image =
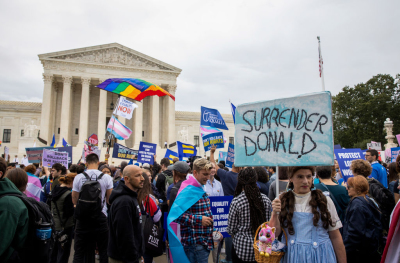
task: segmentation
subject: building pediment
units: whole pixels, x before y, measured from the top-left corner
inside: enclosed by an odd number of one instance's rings
[[[88,64],[108,66],[119,66],[127,68],[131,68],[151,70],[158,70],[177,73],[181,73],[181,69],[178,68],[131,49],[117,43],[111,43],[113,44],[102,45],[76,49],[44,54],[39,55],[39,58],[42,62],[47,61],[58,61],[83,64]]]

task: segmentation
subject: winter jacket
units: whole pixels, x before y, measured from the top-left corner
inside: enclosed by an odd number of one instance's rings
[[[144,244],[142,234],[142,218],[141,211],[137,199],[137,193],[133,191],[124,184],[119,184],[112,192],[109,201],[111,205],[108,216],[109,235],[108,250],[108,257],[128,263],[139,262],[144,253]]]
[[[343,239],[347,254],[352,254],[356,253],[360,255],[371,253],[371,254],[377,252],[380,240],[381,242],[382,226],[380,219],[380,213],[373,200],[368,197],[355,197],[350,202],[347,209],[343,226]]]
[[[21,249],[24,245],[28,232],[28,223],[29,219],[28,214],[28,210],[22,201],[18,197],[10,196],[3,196],[0,200],[0,233],[0,262],[7,262],[15,250],[16,249]],[[0,180],[0,195],[12,194],[16,194],[23,195],[10,180],[5,178]]]
[[[71,188],[66,187],[62,187],[58,185],[52,190],[52,199],[51,212],[52,212],[55,224],[55,229],[58,231],[62,230],[62,224],[64,222],[64,229],[66,229],[74,226],[73,216],[74,214],[74,206],[72,202]],[[60,215],[58,214],[57,209],[59,209]]]

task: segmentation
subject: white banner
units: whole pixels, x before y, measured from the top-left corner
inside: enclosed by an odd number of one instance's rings
[[[130,120],[132,117],[133,110],[138,107],[135,103],[131,102],[124,97],[120,97],[118,105],[114,112],[114,114]]]
[[[372,143],[367,143],[367,149],[374,149],[378,151],[381,151],[382,150],[381,145],[381,143],[379,142],[370,142]]]

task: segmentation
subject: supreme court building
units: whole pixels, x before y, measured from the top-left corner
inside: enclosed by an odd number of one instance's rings
[[[61,147],[63,138],[74,147],[73,156],[74,161],[79,160],[85,140],[93,133],[98,134],[100,147],[106,135],[106,126],[110,118],[118,96],[95,86],[109,78],[139,78],[158,85],[173,95],[179,100],[179,88],[176,83],[181,69],[116,43],[109,44],[49,53],[39,55],[39,59],[43,66],[43,76],[44,86],[42,103],[6,101],[0,101],[0,129],[2,141],[2,146],[10,147],[10,154],[12,158],[16,153],[21,158],[25,151],[25,147],[32,147],[35,140],[37,146],[46,146],[37,140],[38,136],[50,144],[54,133],[57,145]],[[128,120],[120,117],[117,118],[134,132],[129,139],[117,142],[130,148],[138,149],[140,141],[150,142],[157,144],[157,160],[163,159],[165,152],[164,143],[172,144],[178,140],[193,144],[201,145],[201,138],[199,133],[200,117],[200,112],[175,112],[175,101],[168,96],[161,97],[151,96],[144,99],[140,102],[134,102],[139,106],[134,110],[132,119]],[[233,120],[231,114],[222,114],[229,129],[223,133],[227,139],[226,150],[229,142],[233,142],[234,132]],[[205,155],[201,147],[200,154]],[[171,149],[177,151],[175,145]],[[104,147],[101,155],[105,153]]]

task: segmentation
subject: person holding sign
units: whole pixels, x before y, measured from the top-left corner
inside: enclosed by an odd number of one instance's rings
[[[303,262],[312,263],[342,263],[346,262],[346,253],[342,238],[339,231],[342,224],[337,214],[334,204],[331,199],[326,197],[320,190],[314,188],[313,181],[313,175],[316,169],[312,166],[298,166],[289,168],[289,180],[288,191],[282,194],[272,202],[273,211],[269,226],[276,228],[276,236],[279,236],[283,227],[288,236],[288,250],[284,257],[284,262],[291,263]]]
[[[266,195],[262,194],[261,193],[257,185],[257,174],[255,170],[250,167],[240,171],[238,178],[238,183],[235,190],[235,194],[229,212],[227,232],[233,237],[233,243],[232,256],[233,262],[255,262],[255,258],[253,246],[253,240],[259,226],[270,219],[271,213],[271,202]]]

